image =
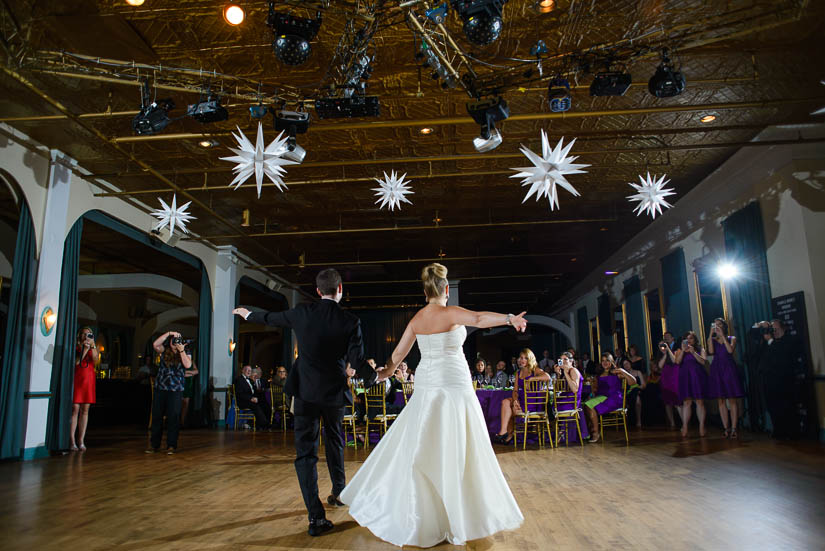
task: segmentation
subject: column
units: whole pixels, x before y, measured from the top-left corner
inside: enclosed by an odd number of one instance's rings
[[[236,287],[238,283],[236,248],[231,246],[221,246],[218,250],[212,294],[214,306],[212,324],[212,371],[210,375],[212,385],[215,390],[213,396],[216,401],[215,418],[221,427],[224,419],[226,406],[226,395],[225,390],[232,381],[234,361],[233,357],[229,353],[229,341],[234,338],[234,327],[235,321],[232,312],[235,306]]]

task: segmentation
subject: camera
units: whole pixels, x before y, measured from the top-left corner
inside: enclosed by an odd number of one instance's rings
[[[563,359],[559,359],[557,362],[557,364],[560,368],[563,364]]]
[[[668,347],[668,345],[664,342],[660,342],[659,344],[659,348],[662,350],[666,350]]]
[[[767,327],[760,327],[760,333],[763,335],[773,335],[775,331],[773,325],[771,325]]]
[[[682,342],[682,346],[685,347],[686,347],[690,344],[689,343],[688,339],[684,339]]]

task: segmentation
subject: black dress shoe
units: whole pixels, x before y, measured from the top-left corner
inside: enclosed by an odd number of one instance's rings
[[[334,526],[332,522],[326,519],[314,519],[309,521],[308,534],[311,536],[315,537],[319,536],[325,532],[332,530]]]
[[[329,495],[327,499],[327,503],[332,506],[338,507],[347,505],[338,499],[338,497],[333,495]]]

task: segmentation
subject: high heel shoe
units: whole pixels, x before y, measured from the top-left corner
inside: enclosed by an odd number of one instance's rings
[[[736,429],[732,429],[730,433],[730,439],[738,439],[738,434]]]
[[[79,451],[84,452],[82,451],[86,451],[87,447],[83,444],[82,443],[79,447]]]
[[[723,432],[723,438],[728,438],[730,434],[730,432],[726,427]]]
[[[75,452],[79,450],[79,449],[76,445],[72,445],[69,449],[70,451]]]

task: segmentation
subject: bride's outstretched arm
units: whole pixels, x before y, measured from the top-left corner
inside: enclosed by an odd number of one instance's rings
[[[415,334],[411,328],[411,324],[408,324],[401,338],[388,361],[383,369],[378,371],[378,379],[384,379],[389,378],[395,371],[397,365],[401,363],[407,355],[415,341]]]
[[[511,325],[518,331],[523,333],[526,328],[527,322],[524,318],[526,311],[522,312],[518,315],[506,314],[484,311],[480,312],[476,312],[462,308],[458,306],[449,306],[447,309],[451,317],[451,321],[455,324],[481,328],[487,328],[506,325]]]

